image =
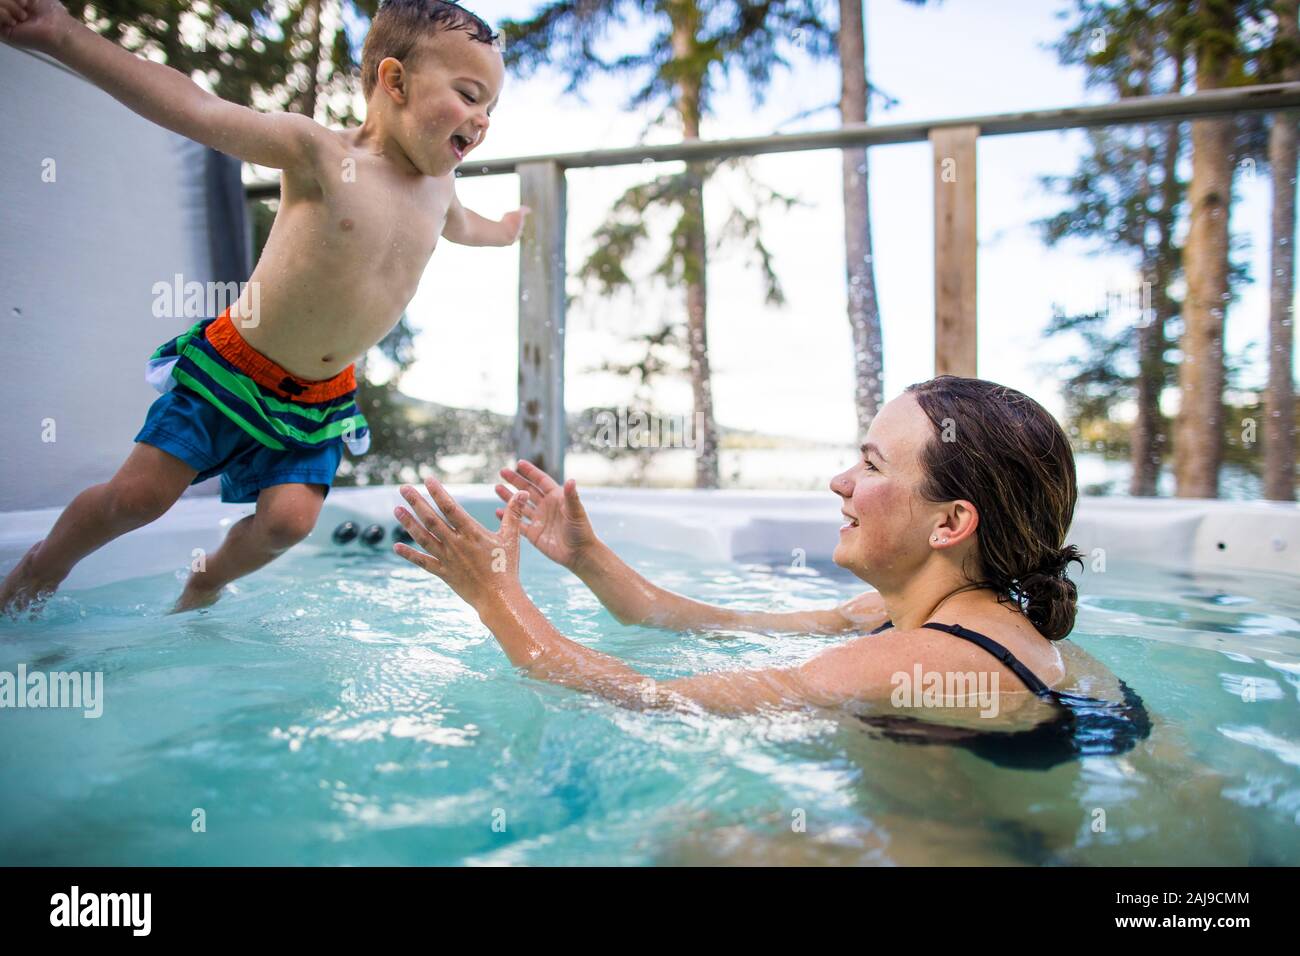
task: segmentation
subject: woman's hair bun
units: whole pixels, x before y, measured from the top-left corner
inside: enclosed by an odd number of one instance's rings
[[[1072,544],[1049,553],[1041,560],[1035,570],[1013,583],[1014,593],[1020,598],[1024,614],[1047,639],[1054,640],[1064,636],[1072,630],[1077,612],[1077,587],[1067,575],[1069,564],[1076,563],[1083,567],[1083,554]]]

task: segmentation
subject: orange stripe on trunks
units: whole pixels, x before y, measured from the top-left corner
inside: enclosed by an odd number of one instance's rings
[[[331,378],[323,380],[305,380],[295,377],[271,359],[252,348],[240,335],[233,322],[228,308],[221,316],[207,326],[205,336],[221,356],[260,385],[282,398],[305,403],[318,403],[332,400],[355,390],[356,386],[353,363]]]

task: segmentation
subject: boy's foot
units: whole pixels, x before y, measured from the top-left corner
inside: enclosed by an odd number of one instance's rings
[[[213,604],[219,599],[222,589],[210,590],[203,590],[187,585],[182,594],[169,613],[179,613],[209,606]]]
[[[62,579],[52,579],[38,574],[35,565],[35,556],[43,542],[36,542],[0,584],[0,614],[13,616],[26,609],[37,611],[55,592]]]

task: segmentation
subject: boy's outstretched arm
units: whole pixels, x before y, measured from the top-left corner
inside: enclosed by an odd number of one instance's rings
[[[0,36],[13,45],[34,49],[58,59],[146,119],[182,135],[250,163],[281,169],[303,169],[311,163],[315,145],[321,143],[328,132],[305,115],[289,113],[261,113],[222,99],[204,90],[173,68],[142,58],[103,38],[71,16],[57,0],[0,0]]]
[[[526,206],[508,213],[499,221],[490,220],[464,207],[453,194],[452,200],[448,209],[442,235],[451,242],[469,246],[506,246],[515,242],[521,232],[524,220],[531,210]]]

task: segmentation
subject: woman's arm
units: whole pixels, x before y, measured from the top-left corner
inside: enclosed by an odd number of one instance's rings
[[[872,628],[884,622],[886,613],[878,592],[867,592],[833,608],[784,612],[735,609],[712,605],[683,596],[653,584],[616,555],[607,545],[597,540],[578,560],[572,570],[592,591],[620,623],[680,630],[718,629],[825,634],[840,634]]]
[[[618,659],[568,639],[552,625],[521,589],[499,593],[478,608],[481,621],[489,628],[513,664],[533,678],[601,696],[621,705],[638,709],[686,709],[728,714],[751,713],[763,708],[829,702],[813,688],[805,685],[798,668],[726,672],[664,682],[656,681]]]
[[[885,621],[885,610],[878,594],[869,591],[832,609],[785,612],[750,611],[720,607],[691,599],[655,585],[629,566],[595,535],[572,478],[562,486],[530,462],[520,460],[518,471],[507,468],[500,475],[517,490],[529,492],[529,500],[523,511],[522,533],[545,555],[575,573],[620,623],[680,630],[720,629],[827,634],[840,634],[870,629]],[[495,489],[504,502],[510,500],[513,492],[500,483]]]
[[[813,705],[834,706],[861,696],[887,692],[889,671],[899,669],[902,660],[889,650],[897,645],[897,639],[860,638],[829,650],[798,667],[724,672],[658,683],[618,659],[568,639],[555,628],[528,598],[518,580],[518,542],[526,491],[515,494],[505,510],[500,532],[490,533],[464,511],[434,478],[425,483],[438,511],[410,485],[400,489],[413,511],[397,507],[395,515],[420,549],[403,544],[394,545],[396,553],[444,580],[476,610],[512,662],[532,677],[605,697],[621,705],[639,708],[683,708],[730,714],[750,713],[766,707]]]
[[[653,688],[654,682],[617,659],[577,644],[560,634],[530,601],[518,579],[519,533],[528,492],[514,494],[504,511],[501,528],[496,534],[488,531],[464,510],[435,478],[424,481],[437,510],[410,485],[399,488],[412,510],[396,507],[393,512],[418,548],[402,543],[394,544],[396,554],[440,578],[477,611],[513,664],[535,677],[579,689],[591,690],[628,704],[643,700],[643,687]]]

